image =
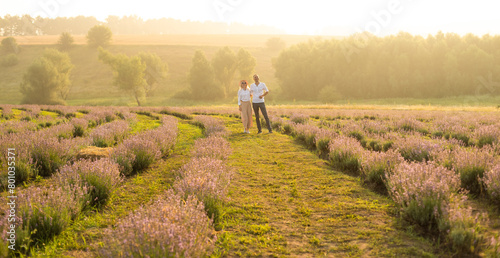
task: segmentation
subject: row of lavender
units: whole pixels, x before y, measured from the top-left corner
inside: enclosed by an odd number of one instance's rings
[[[420,133],[409,132],[405,130],[398,130],[390,134],[390,145],[377,151],[362,145],[363,139],[360,134],[369,134],[368,130],[358,130],[359,134],[353,133],[352,123],[331,126],[320,122],[318,126],[313,123],[308,116],[301,114],[291,114],[289,121],[275,115],[270,119],[276,130],[291,134],[313,149],[317,149],[337,169],[361,175],[363,182],[371,186],[378,191],[388,193],[395,202],[402,216],[432,233],[442,236],[458,251],[477,252],[480,237],[478,233],[479,224],[478,215],[473,216],[471,208],[466,206],[467,192],[471,192],[478,196],[486,196],[493,202],[500,200],[500,168],[499,149],[496,141],[481,147],[466,147],[464,143],[455,139],[424,139]],[[367,120],[360,119],[356,128],[363,127]]]
[[[79,160],[73,163],[69,163],[59,168],[54,175],[50,178],[51,182],[45,186],[41,187],[33,186],[20,190],[16,201],[18,214],[15,218],[16,234],[16,246],[21,247],[20,253],[29,253],[32,249],[44,244],[60,233],[75,219],[90,210],[101,209],[113,192],[120,184],[126,176],[142,171],[155,161],[168,155],[174,146],[177,135],[177,119],[169,117],[163,117],[161,126],[155,129],[146,131],[129,137],[116,147],[109,158],[105,158],[94,161],[90,160]],[[0,224],[2,235],[8,230],[8,214],[3,214]],[[2,245],[6,239],[2,237]]]
[[[120,142],[128,135],[129,129],[129,123],[133,123],[137,121],[135,114],[127,112],[114,113],[108,110],[104,110],[96,111],[87,114],[81,118],[70,118],[69,120],[46,129],[35,131],[27,131],[0,135],[0,149],[5,150],[8,148],[15,148],[17,156],[15,184],[20,184],[39,175],[46,177],[52,175],[58,168],[74,159],[77,155],[78,151],[86,146],[93,145],[100,147],[106,147],[114,145]],[[7,154],[5,153],[0,158],[0,166],[3,167],[7,165]],[[0,180],[1,185],[5,187],[5,180],[6,176],[2,173],[7,170],[2,169]],[[119,120],[120,118],[127,119],[127,121]]]
[[[228,134],[222,121],[209,117],[200,116],[195,118],[195,123],[203,128],[207,137],[196,140],[192,152],[193,158],[181,168],[172,188],[155,201],[152,205],[142,207],[119,222],[114,229],[108,229],[106,233],[107,237],[104,246],[99,252],[100,256],[109,257],[203,257],[208,255],[212,252],[216,238],[213,232],[213,225],[218,223],[221,213],[221,206],[226,198],[232,174],[231,170],[225,165],[225,161],[231,153],[231,146],[223,137]]]
[[[4,105],[0,105],[0,108],[3,112],[0,118],[0,135],[45,129],[55,125],[68,122],[74,118],[83,118],[89,122],[88,126],[94,127],[105,122],[109,122],[116,119],[117,115],[121,119],[130,119],[131,114],[128,108],[116,107],[105,109],[94,107],[78,107],[52,106],[25,105],[21,106]],[[13,110],[16,110],[17,115],[14,115]],[[40,111],[49,111],[44,113]]]

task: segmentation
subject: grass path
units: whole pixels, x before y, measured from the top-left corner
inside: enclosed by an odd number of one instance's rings
[[[47,245],[45,249],[39,250],[32,256],[37,257],[95,257],[98,248],[103,237],[103,229],[116,223],[119,219],[124,217],[142,205],[146,205],[150,203],[159,195],[169,188],[174,180],[176,171],[190,159],[190,153],[191,147],[196,139],[202,137],[202,132],[198,127],[179,121],[177,142],[171,155],[165,159],[161,160],[142,173],[126,179],[124,183],[116,190],[107,204],[102,211],[92,214],[88,214],[79,218],[68,228]]]
[[[288,136],[277,133],[257,135],[254,127],[251,135],[243,134],[239,119],[223,118],[228,128],[232,133],[229,139],[233,149],[233,154],[227,163],[237,171],[231,186],[229,195],[231,199],[224,208],[225,213],[221,223],[223,228],[219,236],[217,247],[216,256],[251,256],[280,257],[284,256],[303,257],[321,256],[336,257],[354,256],[367,257],[395,256],[400,257],[423,257],[440,255],[430,241],[417,236],[407,227],[403,228],[394,215],[394,208],[388,198],[374,193],[359,184],[358,179],[332,170],[319,158]]]

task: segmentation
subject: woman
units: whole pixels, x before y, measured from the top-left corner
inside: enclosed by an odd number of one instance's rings
[[[241,116],[244,128],[244,133],[250,134],[249,129],[252,125],[252,109],[251,102],[252,94],[250,93],[250,89],[248,88],[248,84],[246,80],[241,80],[240,83],[240,88],[238,92],[238,99],[239,111],[241,112]]]

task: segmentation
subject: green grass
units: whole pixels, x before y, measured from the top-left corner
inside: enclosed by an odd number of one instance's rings
[[[438,252],[429,240],[422,239],[406,232],[394,215],[393,203],[386,197],[378,195],[360,185],[358,179],[330,169],[326,163],[304,147],[298,144],[289,136],[277,133],[257,135],[255,127],[250,135],[240,133],[242,124],[238,119],[223,117],[232,134],[229,138],[234,152],[227,163],[238,172],[231,183],[230,192],[230,201],[225,204],[221,224],[223,229],[219,234],[215,256],[262,256],[266,257],[297,256],[333,256],[337,257],[354,256],[406,256],[409,252],[416,256],[430,256]]]
[[[158,127],[161,125],[161,121],[156,119],[154,119],[146,115],[137,114],[137,123],[132,123],[130,132],[132,135],[143,131],[153,129]]]
[[[171,156],[152,165],[153,166],[142,173],[126,180],[112,195],[109,201],[101,212],[95,212],[82,216],[72,223],[72,225],[58,236],[43,249],[34,253],[33,257],[94,257],[103,239],[103,229],[115,224],[119,219],[124,217],[142,205],[150,204],[157,196],[165,192],[172,185],[177,170],[190,159],[190,151],[195,139],[202,137],[201,129],[183,122],[178,123],[179,133],[177,143]]]

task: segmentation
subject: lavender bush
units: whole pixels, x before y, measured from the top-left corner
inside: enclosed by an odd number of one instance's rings
[[[69,184],[73,187],[88,188],[89,190],[86,195],[83,210],[94,207],[99,209],[106,203],[110,196],[112,191],[117,187],[122,180],[118,164],[108,159],[100,159],[96,161],[84,160],[78,161],[72,164],[63,166],[55,176],[57,182],[61,185]]]
[[[307,124],[308,120],[309,120],[309,116],[305,114],[301,113],[294,113],[290,116],[289,120],[297,124]]]
[[[432,154],[436,150],[441,148],[440,144],[435,142],[428,141],[416,136],[411,135],[404,138],[400,138],[393,143],[393,148],[397,149],[404,158],[408,161],[416,161],[420,162],[432,160]]]
[[[493,143],[497,143],[499,142],[500,134],[500,130],[498,124],[496,125],[484,125],[478,126],[474,132],[474,137],[477,141],[477,146],[480,148],[487,145],[492,145]]]
[[[135,174],[145,169],[150,166],[153,162],[161,158],[162,154],[160,149],[156,143],[150,140],[142,139],[140,134],[129,138],[124,141],[114,149],[111,156],[113,160],[121,166],[120,170],[123,175],[128,176]]]
[[[303,124],[293,123],[295,122],[289,124],[293,127],[292,137],[293,136],[298,140],[304,143],[305,143],[305,145],[311,149],[316,149],[316,144],[315,139],[320,130],[317,126],[313,125]]]
[[[86,130],[87,130],[89,122],[86,120],[82,118],[72,118],[70,122],[73,126],[73,128],[72,133],[73,137],[81,137],[84,135]]]
[[[363,152],[361,164],[361,176],[364,182],[369,185],[376,190],[385,193],[387,189],[385,184],[387,180],[387,175],[393,173],[398,165],[404,161],[403,157],[396,151],[390,150],[386,152],[367,151]]]
[[[232,171],[227,168],[221,160],[205,157],[200,158],[194,158],[180,170],[180,178],[178,177],[172,187],[180,194],[184,196],[195,195],[197,198],[205,203],[205,209],[209,217],[211,217],[216,224],[219,222],[221,214],[221,203],[225,200],[232,175]]]
[[[451,151],[451,166],[459,175],[462,183],[462,187],[468,190],[472,193],[476,195],[480,194],[484,187],[481,183],[481,179],[483,178],[484,174],[491,166],[493,164],[494,158],[488,151],[482,149],[472,148],[469,149],[461,147],[463,148],[457,148]]]
[[[208,116],[203,115],[199,115],[194,118],[194,123],[204,129],[204,132],[206,136],[210,136],[214,135],[223,137],[228,135],[229,133],[226,129],[224,125],[224,122],[220,119]]]
[[[176,141],[178,129],[177,128],[177,119],[170,117],[162,117],[162,125],[154,130],[149,130],[142,133],[141,138],[147,140],[149,140],[157,144],[163,156],[167,156],[171,151]]]
[[[484,183],[486,191],[491,200],[497,204],[500,204],[500,163],[497,162],[497,164],[491,168],[487,170],[482,181]]]
[[[14,115],[12,110],[12,106],[10,105],[2,105],[2,114],[1,118],[3,118],[7,120],[13,117]]]
[[[454,172],[441,166],[430,163],[409,163],[403,162],[397,166],[395,173],[387,174],[387,180],[386,184],[389,193],[404,218],[419,225],[430,232],[439,232],[439,227],[440,221],[444,218],[444,214],[448,211],[451,200],[456,197],[460,189],[460,179]]]
[[[325,128],[320,128],[316,134],[314,140],[316,144],[316,149],[318,150],[321,157],[325,157],[328,155],[329,151],[329,144],[331,139],[338,137],[338,134],[332,130],[324,129]]]
[[[446,241],[452,248],[454,250],[462,254],[478,254],[480,251],[479,245],[482,241],[482,236],[478,233],[481,229],[481,224],[485,222],[487,217],[485,214],[478,214],[474,215],[471,207],[465,205],[467,197],[458,195],[453,197],[443,218],[440,222],[440,232],[446,236]]]
[[[195,141],[193,149],[193,156],[197,158],[206,157],[215,159],[226,160],[230,156],[232,152],[231,147],[228,141],[222,137],[216,136],[210,136],[212,137],[198,139]]]
[[[129,126],[127,122],[122,120],[118,120],[100,126],[94,129],[90,134],[90,136],[93,140],[93,145],[99,147],[111,147],[125,139],[128,134]]]
[[[339,137],[332,139],[329,144],[329,160],[331,165],[335,168],[340,170],[349,172],[358,173],[361,167],[361,157],[364,150],[358,141],[353,138],[344,136],[339,136]]]
[[[98,252],[105,257],[203,257],[209,255],[212,251],[214,247],[215,238],[212,234],[211,223],[204,211],[203,203],[199,202],[194,196],[189,196],[184,200],[181,196],[177,195],[172,191],[168,191],[164,198],[157,200],[154,204],[147,207],[142,207],[127,217],[119,221],[115,229],[108,229],[106,233],[105,246]]]
[[[42,188],[36,187],[31,187],[19,192],[18,198],[19,202],[18,210],[22,221],[21,231],[28,232],[29,239],[20,239],[26,247],[26,251],[41,244],[45,243],[50,240],[55,236],[61,233],[68,225],[71,220],[76,218],[81,210],[83,197],[87,194],[88,188],[73,188],[67,185],[55,186]]]
[[[31,122],[27,121],[10,120],[5,122],[0,123],[0,135],[3,135],[17,133],[21,133],[31,131],[36,131],[37,129],[37,125]]]

